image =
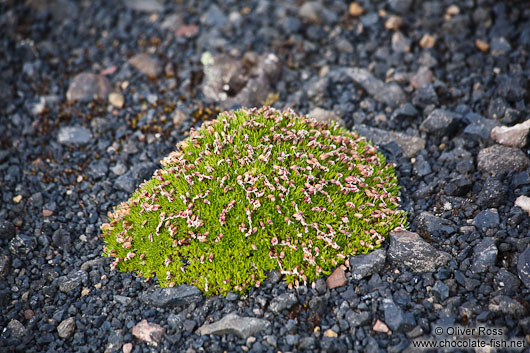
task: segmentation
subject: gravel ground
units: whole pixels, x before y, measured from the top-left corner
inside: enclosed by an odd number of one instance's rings
[[[354,4],[338,1],[195,1],[5,0],[0,2],[0,346],[2,352],[280,352],[309,351],[336,352],[414,352],[417,339],[436,338],[438,327],[502,327],[505,339],[516,338],[530,345],[530,199],[530,165],[527,144],[530,92],[530,9],[525,1],[365,0]],[[125,200],[193,126],[215,117],[218,111],[242,105],[261,105],[265,102],[279,108],[289,107],[322,119],[334,119],[371,138],[397,167],[404,209],[408,212],[411,233],[393,233],[382,249],[368,256],[352,258],[348,266],[308,286],[290,290],[273,272],[262,287],[243,295],[204,298],[194,287],[182,286],[166,291],[129,273],[111,272],[108,259],[100,257],[103,245],[98,232],[112,207]]]

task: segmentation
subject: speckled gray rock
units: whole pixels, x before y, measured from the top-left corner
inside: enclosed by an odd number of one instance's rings
[[[58,325],[57,329],[59,337],[64,338],[68,338],[72,336],[76,328],[75,318],[71,317],[65,320],[64,320]]]
[[[353,279],[358,280],[364,278],[373,274],[381,271],[384,267],[386,259],[386,251],[382,249],[378,249],[368,254],[352,256],[349,260],[350,264],[350,271]]]
[[[81,126],[73,126],[69,127],[63,127],[59,130],[58,135],[58,142],[62,144],[71,144],[76,145],[85,144],[89,143],[92,139],[92,135],[90,131],[86,128]]]
[[[419,151],[425,148],[425,140],[419,137],[411,136],[398,132],[389,131],[364,125],[356,125],[354,128],[358,133],[367,138],[377,145],[382,145],[394,141],[402,150],[404,155],[408,157],[413,157]]]
[[[75,290],[80,287],[83,283],[87,281],[88,277],[87,273],[82,270],[78,270],[71,273],[66,276],[59,278],[59,289],[65,293],[69,293]]]
[[[279,313],[283,310],[285,309],[289,309],[295,304],[299,301],[294,293],[286,293],[274,298],[271,302],[268,309],[275,313]]]
[[[207,335],[214,334],[218,335],[233,334],[244,339],[254,335],[270,326],[270,323],[266,320],[248,317],[241,317],[236,314],[232,313],[227,315],[220,320],[211,324],[204,325],[197,330],[202,335]]]
[[[192,303],[200,302],[203,298],[202,292],[194,286],[186,285],[180,285],[176,287],[157,288],[152,293],[141,296],[142,301],[147,304],[162,308],[169,308],[181,305],[188,305]]]
[[[480,273],[484,272],[491,266],[495,264],[498,251],[495,238],[490,237],[486,237],[479,242],[474,248],[473,252],[473,256],[471,270],[475,273]]]
[[[430,134],[440,137],[450,135],[454,132],[458,124],[458,116],[455,115],[455,113],[442,109],[437,109],[432,112],[429,115],[422,123],[420,126],[420,130],[424,131]]]
[[[527,308],[517,300],[507,296],[499,295],[500,296],[493,297],[490,301],[488,308],[491,311],[499,314],[510,315],[516,318],[522,318],[526,316],[527,312]]]
[[[510,170],[521,171],[525,169],[530,165],[530,161],[523,151],[517,148],[509,147],[498,145],[493,145],[480,151],[477,158],[478,169],[482,171],[487,172],[493,175],[496,175]]]
[[[10,271],[11,267],[11,258],[8,256],[10,255],[0,254],[0,280],[4,280]]]
[[[445,265],[451,259],[450,255],[442,251],[436,250],[433,246],[426,242],[416,233],[405,231],[392,231],[390,234],[390,246],[388,250],[388,258],[390,262],[396,265],[402,264],[410,267],[413,271],[422,272],[436,271],[441,266]]]

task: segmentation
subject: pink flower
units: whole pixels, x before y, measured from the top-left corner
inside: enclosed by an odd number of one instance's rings
[[[271,244],[273,245],[277,245],[278,243],[278,239],[275,237],[274,236],[271,240]]]

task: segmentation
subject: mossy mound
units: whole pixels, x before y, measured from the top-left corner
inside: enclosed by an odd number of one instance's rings
[[[110,222],[101,226],[105,242],[104,255],[116,257],[111,267],[124,271],[135,271],[146,277],[157,276],[161,286],[172,286],[185,283],[195,285],[208,296],[229,291],[243,292],[263,282],[268,271],[275,269],[280,271],[288,283],[310,282],[322,275],[328,274],[350,255],[366,253],[380,246],[390,231],[405,224],[407,215],[398,209],[399,189],[392,165],[364,138],[332,123],[316,122],[289,111],[282,112],[266,108],[221,113],[217,119],[206,123],[197,131],[192,130],[189,138],[179,144],[177,149],[162,161],[163,168],[155,172],[152,179],[142,184],[129,200],[119,205],[110,216]]]

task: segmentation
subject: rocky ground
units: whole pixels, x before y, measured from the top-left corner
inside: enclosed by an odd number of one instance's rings
[[[339,352],[414,352],[413,340],[436,337],[435,328],[449,325],[503,327],[505,337],[530,341],[530,198],[530,165],[527,144],[530,92],[530,9],[525,1],[466,0],[462,1],[431,0],[341,1],[194,1],[130,0],[126,1],[0,0],[0,351],[5,352],[283,352],[306,351]],[[195,288],[184,286],[166,291],[129,273],[112,272],[102,250],[99,228],[111,207],[127,199],[141,181],[146,180],[189,129],[215,117],[221,109],[265,104],[311,114],[320,119],[335,119],[371,138],[397,167],[404,209],[409,213],[410,233],[393,233],[383,248],[367,256],[353,258],[329,278],[296,290],[289,288],[272,272],[265,285],[243,296],[203,297]]]

